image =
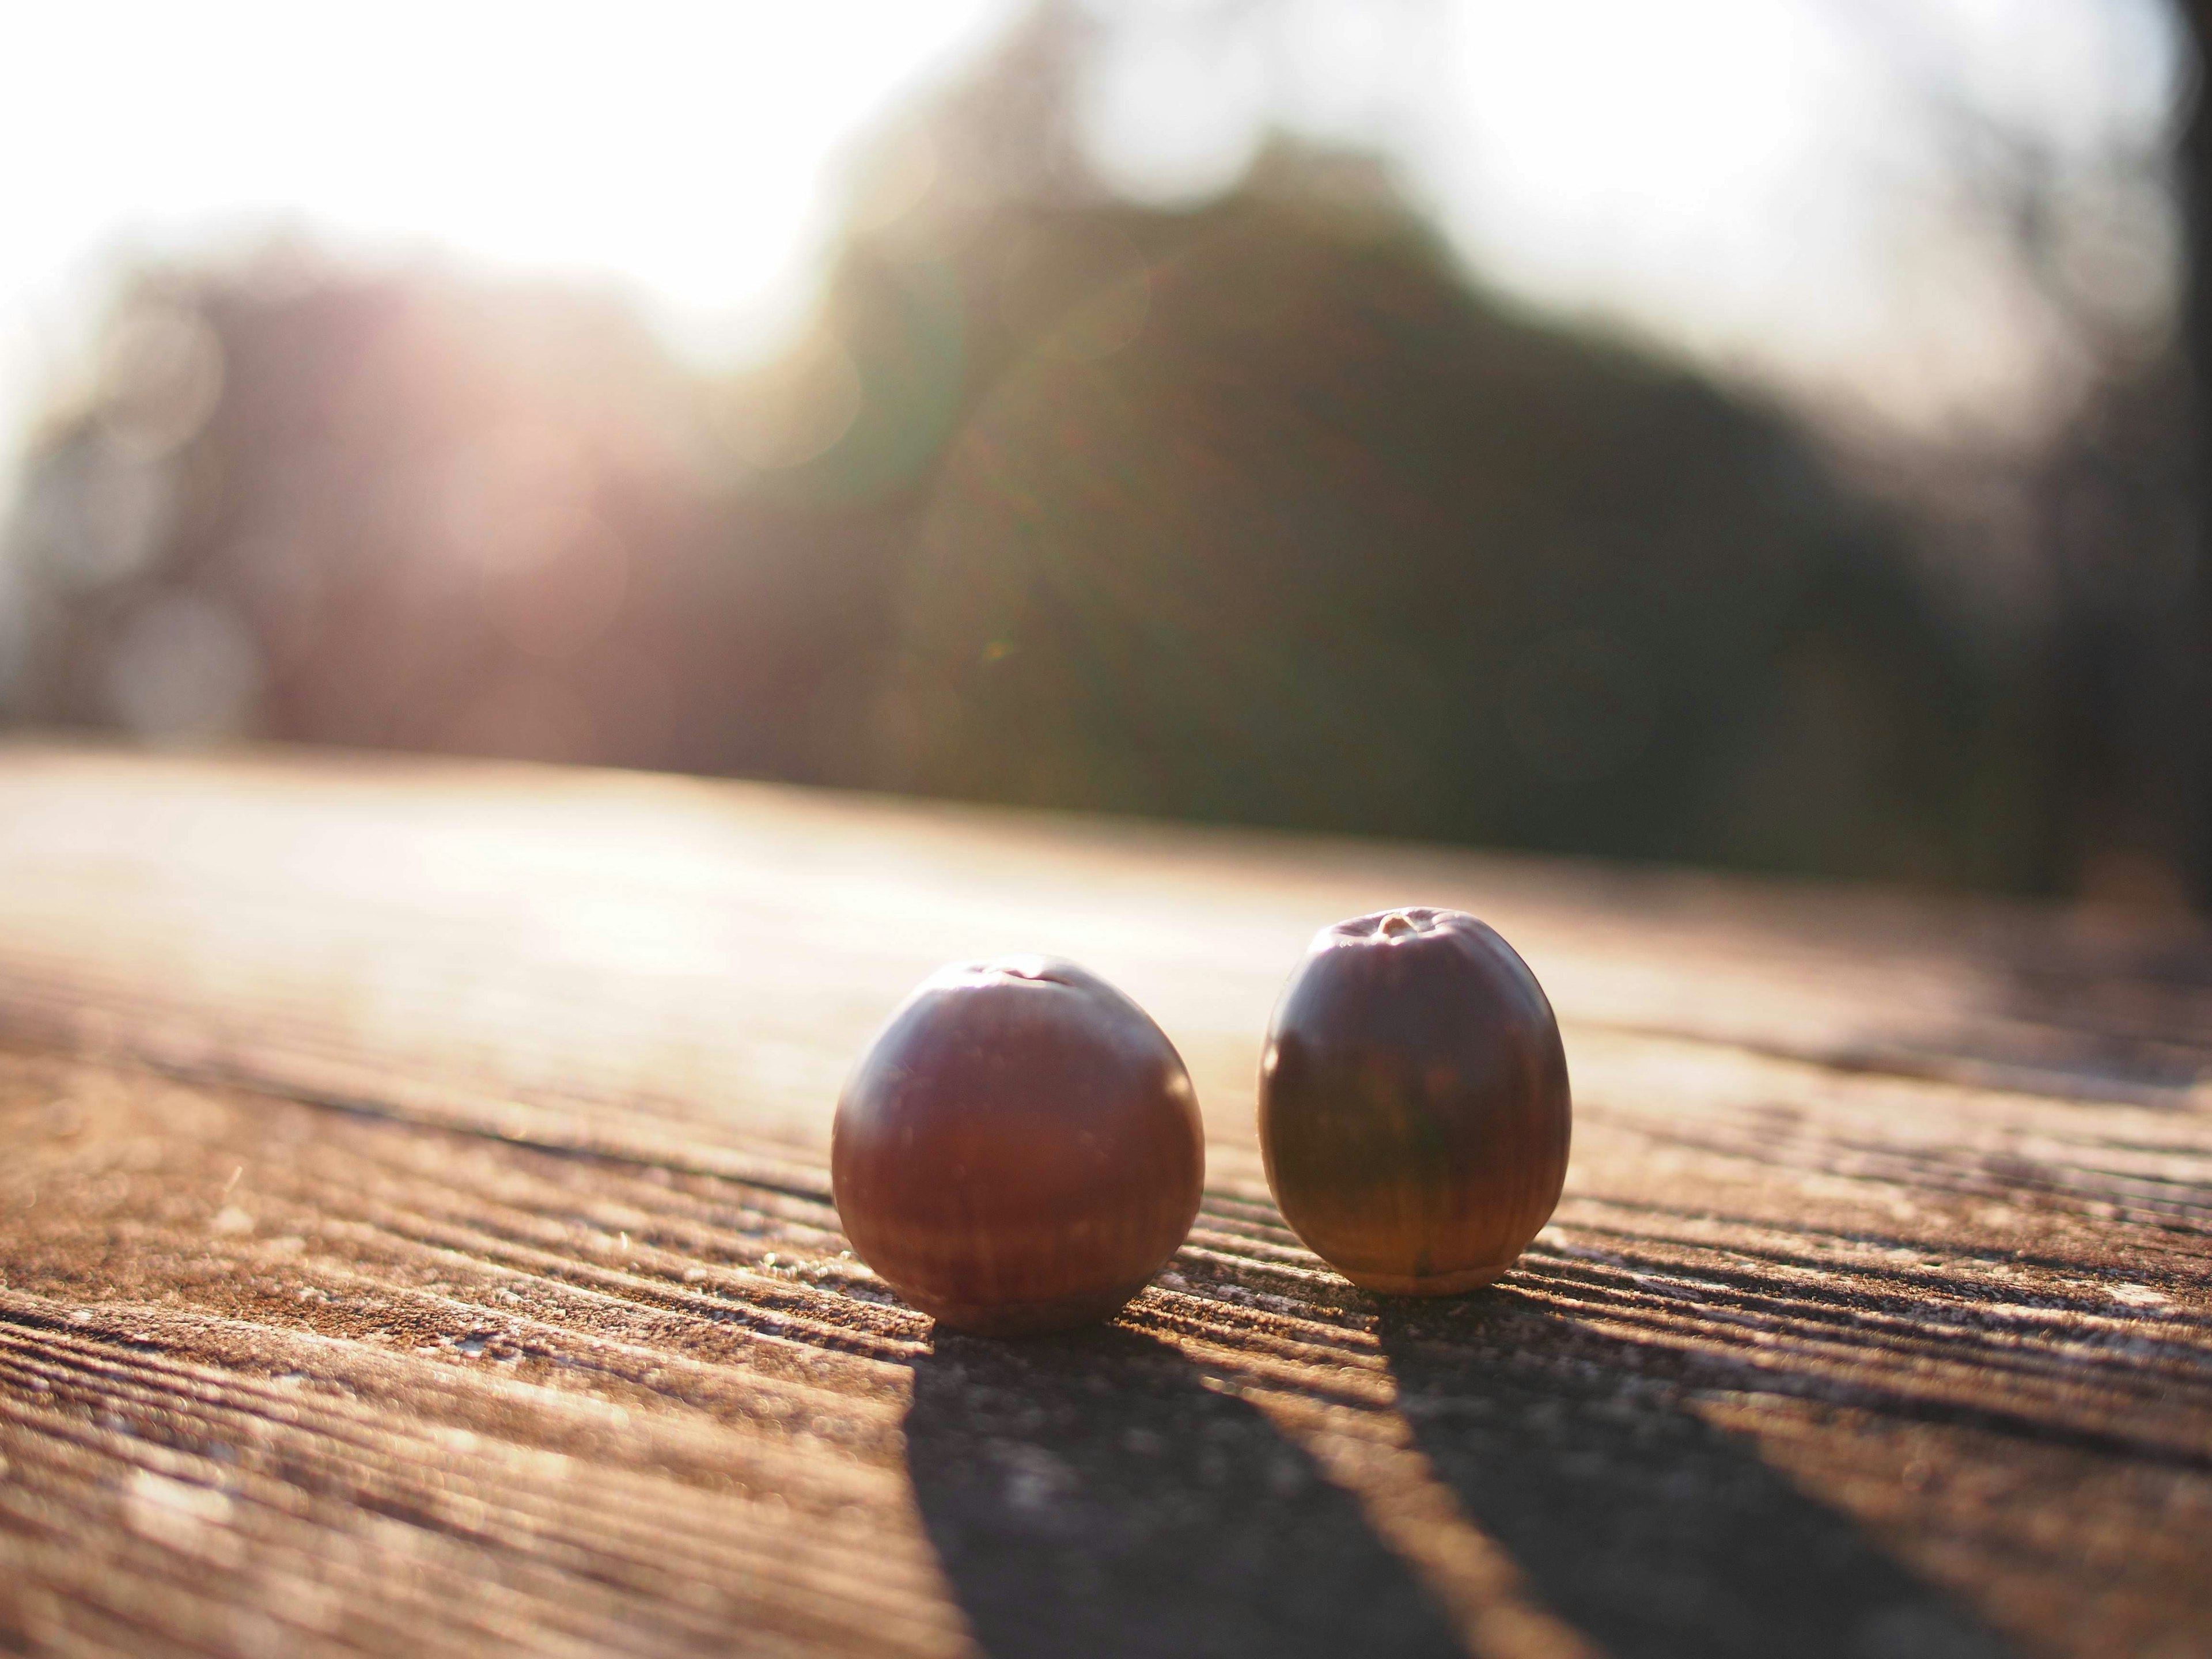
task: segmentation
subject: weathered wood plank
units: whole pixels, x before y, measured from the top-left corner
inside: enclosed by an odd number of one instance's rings
[[[596,1652],[2184,1654],[2204,1650],[2212,1611],[2202,1541],[2212,1520],[2212,1115],[2195,1069],[2212,1040],[2199,940],[2051,915],[1541,864],[629,778],[304,758],[204,763],[18,749],[0,764],[0,1637],[34,1652]],[[1194,1061],[1210,1134],[1210,1193],[1189,1246],[1114,1328],[1019,1346],[939,1336],[843,1252],[822,1164],[827,1110],[849,1055],[911,981],[943,957],[1018,947],[1078,955],[1139,995]],[[1525,947],[1565,1015],[1578,1117],[1567,1197],[1522,1267],[1483,1296],[1407,1307],[1352,1291],[1281,1229],[1251,1154],[1249,1075],[1268,1000],[1313,926],[1415,896],[1478,908]]]

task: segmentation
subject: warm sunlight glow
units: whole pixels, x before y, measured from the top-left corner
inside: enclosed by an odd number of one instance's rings
[[[798,6],[647,3],[625,7],[398,3],[371,9],[245,3],[93,3],[9,9],[0,20],[0,424],[13,425],[26,377],[53,374],[87,324],[82,295],[131,253],[202,250],[285,226],[374,255],[429,249],[503,266],[623,282],[689,346],[722,356],[759,349],[801,311],[837,209],[833,185],[845,149],[869,121],[986,44],[1016,9],[1006,0],[832,0]]]

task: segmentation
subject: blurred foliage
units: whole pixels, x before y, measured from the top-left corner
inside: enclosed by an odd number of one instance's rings
[[[1929,588],[1905,522],[1843,484],[1789,420],[1646,353],[1516,313],[1471,286],[1420,222],[1357,159],[1275,149],[1231,198],[1180,212],[1115,203],[1077,174],[1052,124],[1049,36],[1029,35],[988,75],[887,137],[811,332],[781,362],[707,384],[684,376],[611,298],[337,270],[291,250],[226,270],[149,271],[118,310],[100,380],[57,414],[31,459],[10,543],[22,630],[9,705],[20,719],[744,774],[1028,803],[1794,870],[2038,889],[2064,882],[2068,829],[2047,707]]]
[[[1238,199],[1180,218],[1121,210],[995,218],[957,263],[979,310],[1006,315],[1004,248],[1112,233],[1148,273],[1139,301],[1119,300],[1110,283],[1073,292],[1051,326],[987,358],[973,410],[940,461],[894,575],[896,666],[880,711],[886,775],[922,788],[988,798],[1790,867],[1966,875],[1974,857],[1977,687],[1906,573],[1894,531],[1834,485],[1781,422],[1627,352],[1505,316],[1466,290],[1418,226],[1368,197],[1358,213],[1302,197],[1289,159]],[[1146,307],[1142,330],[1110,353],[1088,349],[1111,308]]]

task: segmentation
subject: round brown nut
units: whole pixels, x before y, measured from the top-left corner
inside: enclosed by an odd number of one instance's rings
[[[927,979],[898,1010],[853,1073],[838,1103],[832,1134],[832,1188],[842,1224],[857,1254],[908,1302],[954,1328],[989,1334],[1018,1334],[1066,1328],[1112,1316],[1182,1245],[1197,1211],[1204,1175],[1204,1140],[1194,1094],[1183,1063],[1163,1032],[1136,1003],[1096,975],[1066,961],[1024,956],[945,967]]]
[[[1351,919],[1320,931],[1277,1003],[1262,1060],[1258,1131],[1269,1185],[1287,1222],[1309,1247],[1361,1286],[1393,1294],[1449,1294],[1486,1285],[1508,1268],[1551,1215],[1562,1188],[1571,1141],[1570,1086],[1557,1021],[1540,985],[1521,957],[1487,925],[1459,911],[1410,907]]]

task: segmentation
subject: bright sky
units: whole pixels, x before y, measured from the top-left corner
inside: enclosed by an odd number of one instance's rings
[[[833,226],[835,169],[854,137],[904,96],[986,47],[1018,9],[1011,0],[805,0],[805,3],[514,3],[494,0],[399,0],[368,6],[72,0],[0,8],[0,431],[12,425],[28,383],[67,365],[119,260],[134,251],[218,248],[288,224],[372,256],[432,248],[501,267],[617,277],[697,350],[740,350],[804,313],[816,260]]]
[[[1378,149],[1486,277],[1543,306],[1589,313],[1797,392],[1850,398],[1905,426],[2003,416],[2050,368],[2038,320],[1960,191],[1951,104],[2027,135],[2075,172],[2156,142],[2178,95],[2178,46],[2159,0],[1297,0],[1259,7],[1128,0],[1098,7],[1106,49],[1078,113],[1105,174],[1139,198],[1187,199],[1231,181],[1271,124]],[[78,0],[0,8],[0,447],[77,356],[114,273],[131,253],[216,248],[285,223],[370,257],[433,249],[495,267],[614,277],[632,289],[683,348],[708,356],[758,349],[803,314],[834,224],[839,172],[873,122],[982,52],[1022,9],[1018,0],[807,0],[807,3],[390,3],[378,7]],[[2110,305],[2154,312],[2173,282],[2172,228],[2158,201],[2099,201],[2075,237]]]
[[[1188,0],[1118,0],[1100,12],[1119,21],[1087,113],[1092,141],[1124,189],[1166,199],[1205,193],[1239,171],[1268,124],[1380,149],[1484,279],[1546,308],[1580,313],[1908,430],[2000,428],[2025,416],[2063,365],[1972,158],[1993,132],[2035,147],[2075,190],[2060,194],[2058,252],[2114,322],[2160,314],[2179,275],[2175,226],[2161,194],[2106,187],[2133,156],[2159,154],[2182,94],[2184,49],[2160,0],[1288,0],[1253,9],[1265,27],[1206,29]]]

